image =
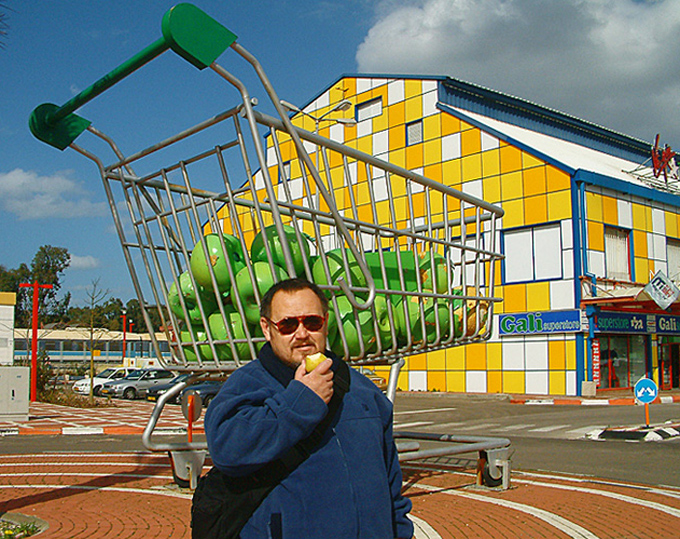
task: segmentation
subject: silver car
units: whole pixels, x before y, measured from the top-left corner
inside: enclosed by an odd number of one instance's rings
[[[113,367],[106,369],[100,373],[96,374],[92,380],[93,384],[93,394],[99,397],[102,386],[106,383],[110,381],[120,380],[135,370],[133,367]],[[86,375],[86,377],[75,382],[72,387],[74,392],[84,395],[89,395],[90,389],[90,377]]]
[[[147,389],[156,385],[163,384],[167,382],[175,376],[171,371],[160,369],[139,369],[133,371],[121,380],[108,382],[104,384],[101,390],[101,395],[105,396],[130,399],[135,399],[139,397],[144,397]]]

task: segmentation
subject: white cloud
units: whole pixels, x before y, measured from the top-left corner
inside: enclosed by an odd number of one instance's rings
[[[69,269],[80,270],[87,270],[96,268],[100,266],[100,260],[90,255],[82,256],[75,255],[71,254],[70,258],[70,262]]]
[[[680,147],[680,132],[675,112],[680,104],[680,57],[676,53],[680,44],[680,10],[674,0],[384,0],[377,6],[377,20],[358,49],[356,59],[361,72],[448,75],[533,101],[651,142],[657,132],[674,147]]]
[[[23,219],[71,218],[101,216],[108,212],[108,204],[101,202],[92,202],[90,198],[91,194],[82,188],[80,184],[69,177],[64,173],[59,173],[52,176],[39,176],[35,171],[26,171],[18,168],[6,173],[0,173],[0,209],[14,214]]]

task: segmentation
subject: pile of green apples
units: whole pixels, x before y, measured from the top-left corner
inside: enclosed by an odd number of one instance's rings
[[[250,247],[251,276],[241,242],[232,235],[210,233],[197,243],[191,253],[189,269],[173,280],[168,292],[168,306],[180,322],[179,335],[186,360],[243,360],[252,358],[248,338],[253,339],[256,351],[265,343],[259,323],[259,300],[273,284],[288,277],[281,239],[273,225],[256,235]],[[358,311],[341,292],[326,291],[330,300],[328,346],[337,355],[347,357],[394,351],[410,342],[435,343],[438,333],[440,342],[449,338],[452,328],[458,338],[466,325],[468,333],[475,330],[475,320],[470,318],[471,309],[465,307],[463,298],[454,300],[452,325],[450,304],[447,300],[396,294],[377,294],[372,308]],[[449,271],[442,255],[427,256],[416,259],[411,251],[366,253],[366,262],[378,289],[416,292],[420,281],[424,293],[446,294],[449,286]],[[313,281],[320,285],[336,285],[340,277],[357,289],[367,286],[366,280],[352,252],[347,249],[335,249],[317,256],[311,254],[312,239],[303,234],[301,242],[291,225],[283,225],[296,275],[305,275],[305,266],[309,267]],[[209,345],[208,333],[213,340],[214,348]],[[271,257],[270,265],[267,250],[268,244]],[[463,321],[464,316],[468,316],[467,325]],[[461,296],[461,290],[452,292]]]

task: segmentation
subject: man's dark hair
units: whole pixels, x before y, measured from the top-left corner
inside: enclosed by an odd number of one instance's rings
[[[273,285],[264,295],[261,302],[260,313],[260,317],[270,318],[271,314],[271,306],[272,300],[275,294],[280,291],[290,293],[308,289],[314,292],[320,300],[324,314],[328,312],[329,306],[328,300],[323,291],[315,284],[303,278],[291,278],[279,282]]]

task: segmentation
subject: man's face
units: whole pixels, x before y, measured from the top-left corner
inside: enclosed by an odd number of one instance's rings
[[[265,318],[261,318],[260,322],[265,337],[270,343],[276,355],[286,364],[295,368],[300,365],[307,356],[319,352],[324,352],[326,347],[327,331],[327,322],[324,323],[320,331],[308,331],[301,322],[291,335],[282,335],[275,326]],[[278,322],[288,317],[295,317],[309,315],[325,316],[321,301],[311,289],[305,289],[292,292],[278,291],[272,299],[270,319],[274,322]]]

